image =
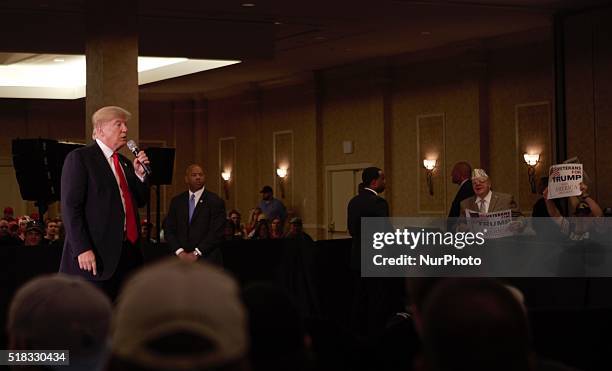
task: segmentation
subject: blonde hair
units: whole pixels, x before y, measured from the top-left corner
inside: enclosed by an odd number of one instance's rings
[[[116,118],[119,118],[128,121],[131,117],[131,113],[128,111],[118,106],[106,106],[97,110],[92,116],[92,122],[94,130],[100,128],[102,124]],[[95,140],[95,133],[91,135]]]

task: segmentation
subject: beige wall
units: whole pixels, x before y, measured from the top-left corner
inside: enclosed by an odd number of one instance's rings
[[[472,70],[466,67],[469,58],[460,55],[450,60],[444,60],[427,63],[415,63],[397,68],[395,86],[393,93],[393,123],[392,138],[393,176],[391,180],[394,190],[394,213],[399,216],[435,215],[446,214],[449,207],[432,206],[428,203],[439,204],[441,196],[443,204],[448,205],[454,197],[457,188],[450,182],[450,173],[453,165],[458,161],[467,161],[474,165],[478,164],[479,154],[479,119],[478,82]],[[429,196],[424,190],[425,184],[425,171],[422,166],[423,156],[417,153],[417,147],[426,149],[429,144],[444,142],[444,150],[439,153],[428,153],[426,157],[436,158],[439,164],[433,173],[434,185],[434,197]],[[417,136],[417,124],[427,125],[427,120],[416,120],[431,115],[442,115],[444,119],[444,130],[435,134],[436,137],[419,143]]]
[[[220,98],[179,101],[141,101],[140,106],[140,137],[142,142],[177,148],[174,184],[166,188],[162,198],[162,212],[171,197],[184,190],[183,171],[188,164],[195,161],[202,163],[207,173],[207,187],[223,196],[220,162],[220,139],[226,139],[221,162],[232,161],[232,180],[227,208],[238,208],[246,221],[249,212],[260,200],[259,190],[264,184],[275,185],[275,156],[289,158],[286,206],[303,218],[309,233],[321,237],[325,229],[325,166],[370,163],[385,168],[388,175],[388,198],[394,216],[430,216],[446,214],[457,188],[450,180],[452,165],[463,160],[487,168],[496,190],[513,194],[527,213],[538,196],[531,194],[521,154],[534,149],[543,155],[537,176],[543,175],[554,160],[554,106],[552,44],[549,30],[540,30],[532,33],[435,50],[419,54],[363,62],[318,72],[290,86],[252,85],[248,91]],[[587,171],[597,180],[592,188],[603,206],[611,205],[610,186],[610,156],[606,156],[604,144],[612,140],[609,85],[612,48],[601,41],[610,33],[610,26],[599,26],[595,46],[584,41],[592,34],[590,17],[568,22],[568,117],[569,155],[580,155]],[[84,106],[82,102],[2,100],[0,125],[13,128],[0,137],[1,156],[9,156],[7,145],[12,136],[55,136],[65,138],[80,138],[84,132]],[[422,161],[424,156],[437,157],[438,165],[433,175],[434,195],[428,195]],[[353,141],[355,152],[345,155],[342,150],[342,141]],[[227,155],[228,148],[235,148],[235,155]]]
[[[549,40],[529,45],[492,51],[488,57],[489,63],[488,75],[490,99],[489,103],[490,113],[490,172],[495,190],[513,195],[523,211],[529,213],[538,196],[531,193],[527,176],[527,167],[523,160],[523,154],[528,151],[540,153],[542,163],[537,166],[537,178],[547,175],[548,167],[555,162],[551,139],[552,131],[554,99],[552,44]]]
[[[612,140],[612,92],[610,88],[612,84],[612,46],[610,42],[612,35],[612,26],[609,21],[612,10],[601,11],[583,14],[569,18],[566,23],[566,93],[567,117],[568,157],[578,156],[583,163],[585,170],[592,180],[589,186],[589,191],[603,207],[612,206],[612,157],[609,153],[609,144]]]

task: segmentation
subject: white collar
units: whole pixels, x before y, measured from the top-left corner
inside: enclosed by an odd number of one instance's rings
[[[459,188],[463,186],[468,180],[471,180],[468,178],[466,179],[465,179],[459,184]]]
[[[107,159],[108,159],[114,155],[112,154],[116,153],[109,147],[100,140],[96,138],[96,142],[103,152],[106,158]]]
[[[192,195],[195,195],[196,201],[199,200],[205,189],[205,186],[203,186],[203,187],[195,192],[191,192],[193,191],[189,190],[189,197],[191,198]]]
[[[379,193],[374,190],[370,188],[366,187],[363,188],[366,190],[368,190],[372,192],[376,195],[379,195],[377,194]]]
[[[486,202],[486,205],[489,206],[490,206],[490,202],[492,197],[492,191],[490,190],[487,195],[483,198]],[[481,198],[477,196],[476,199],[477,204]]]

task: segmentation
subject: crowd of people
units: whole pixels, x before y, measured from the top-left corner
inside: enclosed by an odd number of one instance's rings
[[[63,224],[60,218],[47,218],[42,225],[38,219],[38,215],[34,214],[29,216],[26,215],[15,218],[11,207],[5,207],[3,216],[0,220],[0,246],[26,246],[30,247],[35,246],[63,246],[64,233]]]
[[[347,204],[348,228],[353,240],[346,271],[350,300],[341,304],[346,322],[306,315],[296,303],[300,294],[286,289],[310,287],[300,270],[311,269],[302,261],[294,262],[292,275],[282,276],[295,285],[256,282],[240,287],[236,279],[218,265],[219,246],[225,240],[247,240],[290,239],[312,241],[299,217],[289,215],[281,200],[274,198],[271,186],[261,188],[262,199],[243,224],[239,210],[225,211],[225,201],[206,188],[206,174],[201,165],[191,164],[185,171],[186,190],[173,197],[163,224],[164,240],[175,255],[143,267],[142,240],[150,237],[152,226],[146,219],[140,222],[138,210],[147,199],[147,155],[141,150],[132,162],[117,152],[127,143],[129,111],[112,105],[96,111],[92,117],[94,143],[68,153],[62,173],[62,219],[47,219],[44,227],[37,222],[38,216],[14,218],[12,209],[7,207],[0,223],[0,243],[8,245],[38,246],[55,244],[63,247],[59,274],[38,277],[22,286],[12,298],[7,317],[7,350],[69,349],[70,370],[146,371],[195,370],[283,370],[504,371],[571,370],[565,366],[542,359],[534,352],[528,312],[523,294],[516,288],[493,278],[362,278],[361,243],[361,222],[364,217],[390,217],[389,205],[381,195],[386,186],[384,170],[372,166],[363,170],[359,193]],[[460,187],[449,213],[449,230],[463,229],[460,219],[466,212],[487,213],[510,209],[515,218],[522,217],[513,196],[493,190],[493,183],[484,169],[474,169],[463,161],[454,166],[451,180]],[[533,216],[548,216],[570,240],[588,240],[600,224],[571,220],[569,216],[601,217],[605,214],[582,183],[580,195],[565,208],[548,199],[545,186]],[[304,257],[296,253],[290,257],[298,260]]]

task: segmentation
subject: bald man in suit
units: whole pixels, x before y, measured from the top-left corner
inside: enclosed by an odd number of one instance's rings
[[[223,230],[226,222],[225,205],[224,201],[214,193],[206,189],[205,185],[206,177],[202,167],[196,164],[192,164],[186,169],[185,180],[188,190],[179,194],[172,199],[165,222],[165,237],[171,250],[181,259],[189,261],[196,261],[201,257],[206,259],[210,262],[221,264],[222,260],[221,252],[216,248],[223,239]]]

